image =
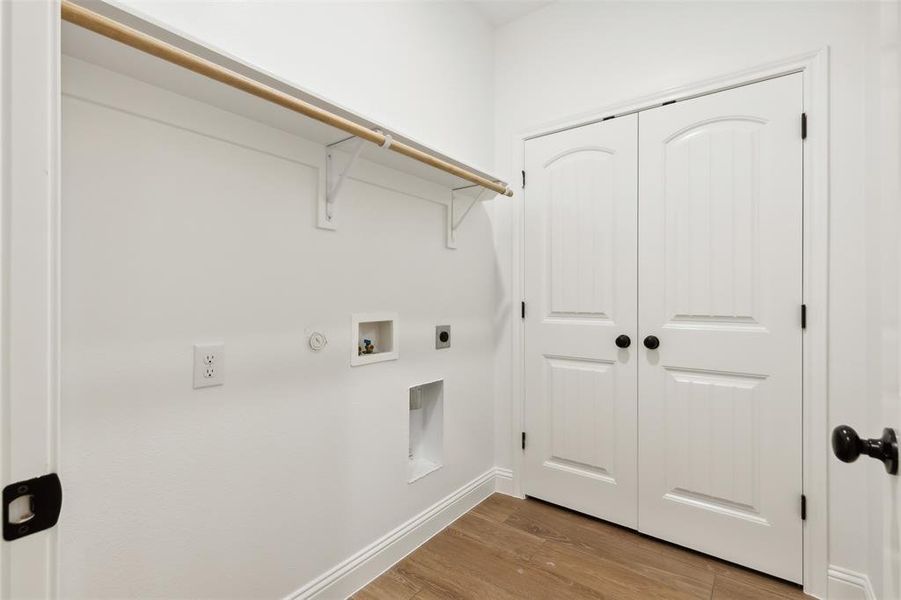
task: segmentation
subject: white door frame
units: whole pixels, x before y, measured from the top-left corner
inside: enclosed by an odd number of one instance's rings
[[[38,2],[0,2],[0,140],[0,232],[0,344],[3,358],[0,362],[0,466],[3,486],[56,471],[58,462],[57,441],[59,402],[59,289],[60,71],[60,1],[46,0]],[[0,541],[0,598],[47,598],[56,596],[56,528],[51,529],[10,542]]]
[[[828,506],[827,467],[830,454],[828,422],[828,383],[829,159],[829,48],[824,48],[797,56],[614,104],[586,114],[553,122],[515,135],[512,146],[514,169],[524,170],[524,142],[529,139],[599,121],[613,115],[619,116],[654,107],[671,100],[684,100],[792,73],[803,73],[803,106],[808,118],[808,135],[803,148],[804,257],[803,296],[807,309],[807,328],[803,333],[803,432],[803,491],[807,499],[807,515],[803,536],[803,572],[805,593],[822,598],[826,598],[828,566]],[[513,480],[512,489],[514,496],[523,497],[521,433],[524,422],[524,322],[517,311],[511,311],[511,328],[513,340],[512,375],[511,439]],[[524,300],[524,204],[526,192],[521,183],[516,200],[512,205],[512,291]]]

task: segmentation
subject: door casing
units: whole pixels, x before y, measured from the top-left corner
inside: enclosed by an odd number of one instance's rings
[[[0,466],[4,485],[58,471],[58,455],[60,291],[59,287],[60,245],[59,215],[60,147],[60,49],[58,0],[42,2],[0,2],[0,135],[0,238],[0,342],[3,358],[0,364]],[[0,598],[56,598],[56,528],[50,528],[12,542],[0,542]]]
[[[828,445],[828,328],[829,134],[829,48],[825,47],[801,55],[666,90],[659,93],[623,101],[599,109],[592,114],[564,119],[514,135],[512,149],[514,173],[525,169],[524,148],[526,140],[593,123],[611,116],[622,116],[658,106],[670,100],[685,100],[794,73],[803,74],[803,104],[808,123],[807,135],[803,147],[803,300],[807,307],[807,326],[802,335],[802,450],[803,454],[802,483],[807,512],[803,530],[803,569],[804,591],[813,596],[826,597],[828,576],[828,507],[827,468],[830,449]],[[523,497],[521,433],[524,427],[525,357],[524,323],[518,311],[511,311],[512,359],[511,458],[513,496]],[[528,194],[519,177],[512,177],[511,181],[521,181],[511,204],[512,291],[528,304],[524,288],[525,264],[524,260],[525,226],[523,204]]]

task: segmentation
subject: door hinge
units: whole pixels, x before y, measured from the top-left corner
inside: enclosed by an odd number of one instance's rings
[[[7,485],[3,490],[2,496],[3,508],[3,538],[9,542],[52,527],[58,522],[62,500],[62,489],[58,474],[52,473],[43,476]]]
[[[802,304],[801,307],[801,327],[802,329],[806,329],[807,325],[807,308],[806,304]]]
[[[522,188],[523,190],[526,186],[526,173],[523,169],[521,172],[522,176]]]
[[[807,138],[808,121],[806,113],[802,113],[801,118],[801,138],[802,140]]]
[[[526,311],[526,305],[524,301],[522,301],[521,304],[521,318],[524,319],[525,319]]]
[[[807,506],[806,495],[802,494],[801,497],[801,518],[802,520],[806,520],[807,512]]]
[[[526,432],[522,431],[524,432],[521,432],[521,447],[524,451],[525,450],[526,446]]]

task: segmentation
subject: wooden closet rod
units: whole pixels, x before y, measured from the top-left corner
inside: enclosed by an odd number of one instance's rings
[[[61,0],[61,16],[64,20],[126,45],[296,112],[383,147],[388,137],[384,134],[223,67],[76,4],[68,0]],[[402,142],[392,141],[388,149],[503,195],[512,196],[513,192],[502,182],[490,180],[480,175]]]

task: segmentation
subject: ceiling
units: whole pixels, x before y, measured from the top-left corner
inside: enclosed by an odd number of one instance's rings
[[[516,19],[539,9],[552,3],[553,0],[549,1],[527,0],[473,0],[468,2],[482,17],[494,27],[498,27],[506,24]]]

